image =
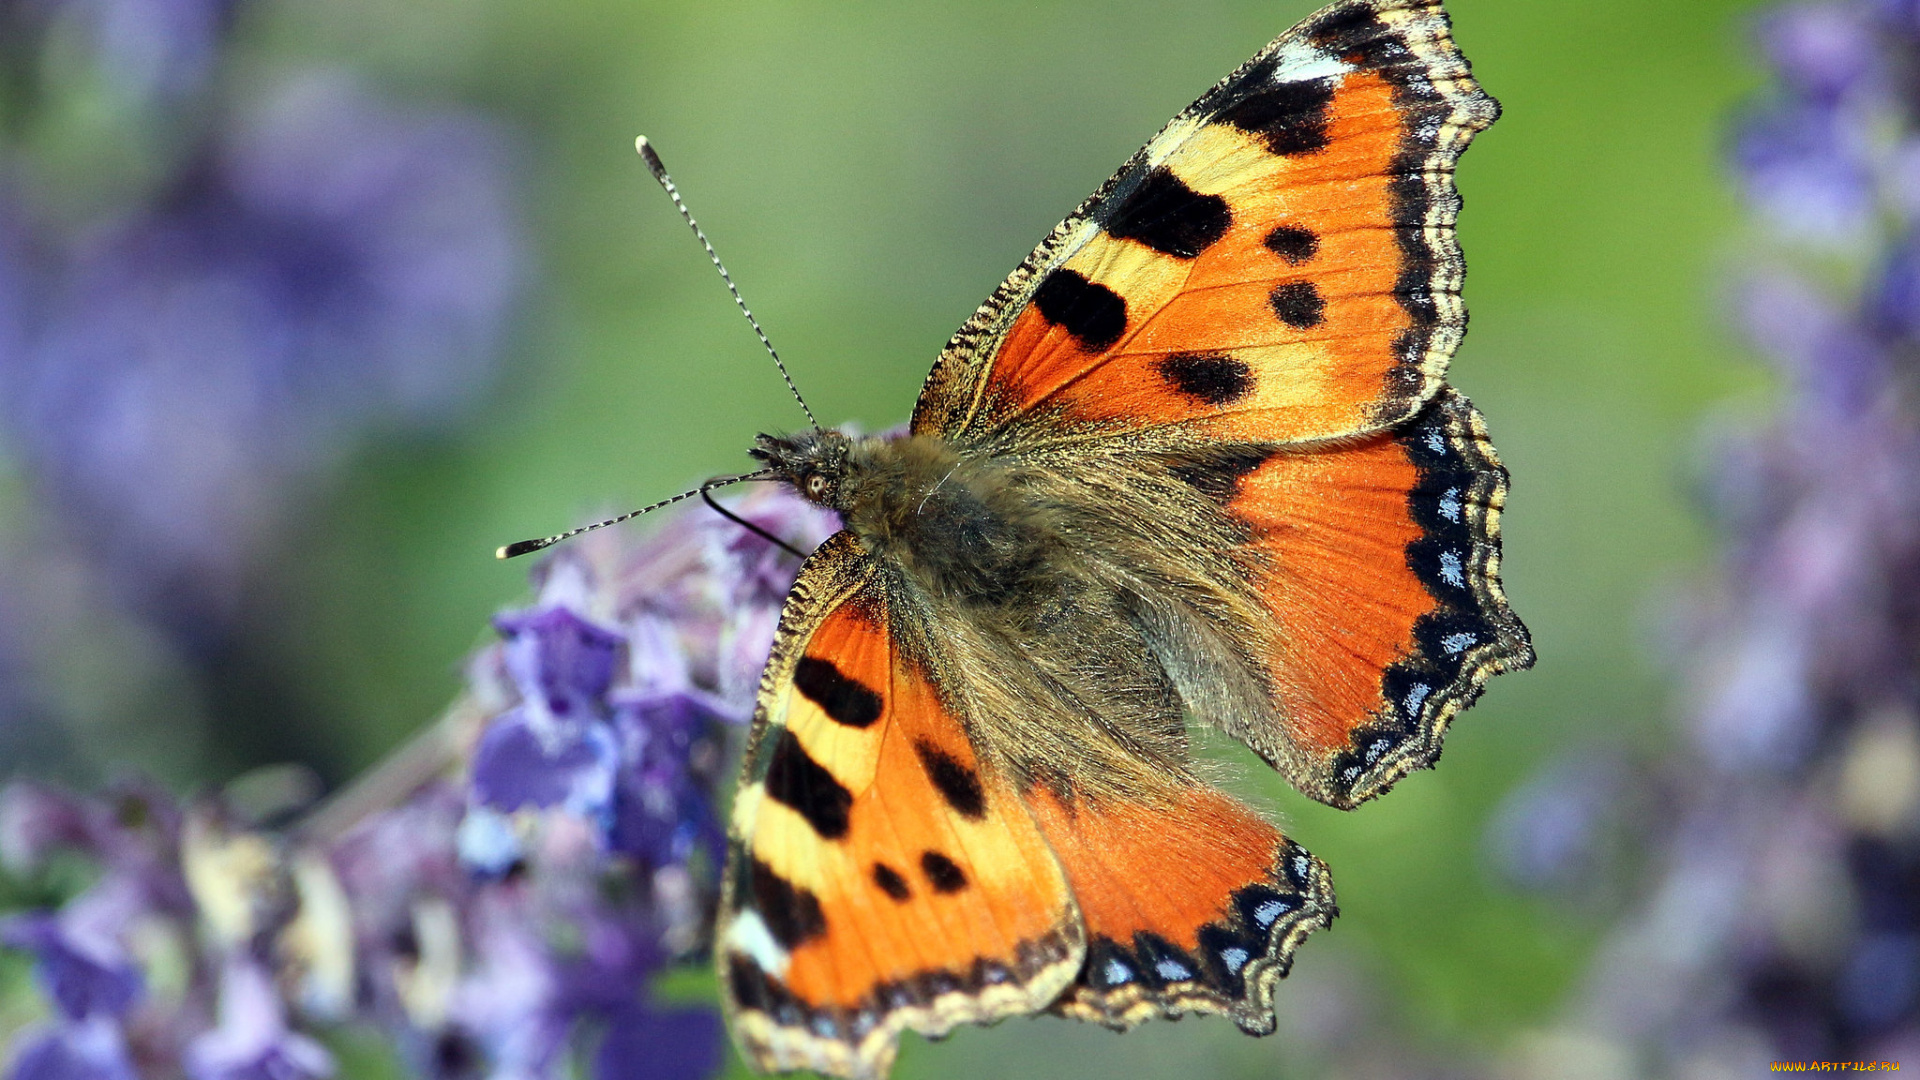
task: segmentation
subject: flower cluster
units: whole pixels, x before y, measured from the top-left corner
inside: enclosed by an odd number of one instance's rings
[[[711,1009],[654,1001],[650,986],[669,961],[701,950],[710,924],[723,851],[716,797],[730,743],[743,726],[796,560],[757,536],[705,514],[681,516],[638,544],[610,532],[582,539],[539,567],[537,602],[496,620],[502,640],[474,657],[469,692],[420,740],[331,801],[278,829],[214,796],[184,804],[148,787],[127,784],[91,799],[19,782],[0,793],[0,859],[11,874],[29,880],[76,853],[95,866],[98,878],[59,907],[0,921],[0,942],[33,955],[50,1016],[15,1041],[7,1080],[118,1080],[183,1074],[193,1080],[317,1080],[336,1068],[317,1034],[348,1021],[378,1026],[418,1075],[434,1078],[646,1080],[709,1075],[719,1063],[720,1023]],[[816,546],[832,525],[829,516],[783,490],[758,494],[740,512],[799,548]]]
[[[1759,22],[1759,40],[1777,79],[1773,94],[1739,120],[1730,155],[1769,253],[1740,288],[1735,315],[1757,350],[1776,367],[1780,395],[1770,418],[1719,434],[1704,489],[1725,537],[1723,569],[1688,627],[1689,746],[1655,767],[1651,784],[1670,804],[1664,846],[1630,914],[1602,949],[1573,1021],[1586,1047],[1599,1040],[1658,1075],[1707,1075],[1716,1067],[1760,1068],[1767,1060],[1912,1061],[1920,1057],[1920,7],[1906,0],[1839,0],[1774,7]]]

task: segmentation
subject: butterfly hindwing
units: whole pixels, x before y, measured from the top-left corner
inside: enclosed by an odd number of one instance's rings
[[[1225,1013],[1251,1033],[1267,1034],[1275,1028],[1272,997],[1277,980],[1286,974],[1295,948],[1308,933],[1329,923],[1335,913],[1331,881],[1324,865],[1251,810],[1210,786],[1170,786],[1154,801],[1065,800],[1046,790],[1035,791],[1032,803],[1036,818],[1067,872],[1085,920],[1088,946],[1085,967],[1052,1011],[1122,1029],[1151,1018],[1192,1013]]]
[[[1528,667],[1534,659],[1527,631],[1510,609],[1500,581],[1500,519],[1508,483],[1478,413],[1462,395],[1445,388],[1414,419],[1392,430],[1340,445],[1303,450],[1229,447],[1213,451],[1211,470],[1190,468],[1186,476],[1214,493],[1242,534],[1251,580],[1275,627],[1271,654],[1263,658],[1275,699],[1274,724],[1232,733],[1279,767],[1303,793],[1346,808],[1380,794],[1409,771],[1432,764],[1449,720],[1497,673]]]
[[[1463,266],[1453,228],[1459,201],[1452,182],[1453,164],[1472,136],[1492,123],[1499,109],[1472,79],[1437,0],[1349,0],[1324,9],[1270,45],[1175,119],[1042,243],[948,344],[922,392],[912,430],[969,443],[1020,443],[1179,424],[1225,440],[1293,442],[1364,433],[1403,421],[1437,390],[1467,321],[1459,295]]]
[[[744,1053],[764,1069],[810,1068],[842,1077],[884,1077],[903,1029],[938,1035],[959,1024],[1039,1011],[1053,1001],[1079,970],[1085,949],[1079,917],[1065,876],[1018,794],[982,766],[962,725],[941,703],[923,668],[903,647],[881,567],[844,531],[810,557],[788,603],[763,683],[732,822],[732,841],[717,938],[724,997]]]

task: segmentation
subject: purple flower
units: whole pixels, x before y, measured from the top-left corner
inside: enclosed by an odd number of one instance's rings
[[[123,1036],[118,1027],[108,1020],[98,1018],[84,1022],[61,1025],[25,1043],[16,1056],[7,1080],[138,1080]]]
[[[71,901],[62,919],[83,934],[120,933],[135,915],[149,911],[171,915],[192,912],[192,902],[179,869],[181,814],[169,796],[152,785],[125,780],[110,786],[104,797],[81,798],[23,780],[0,786],[0,863],[15,873],[34,874],[55,854],[69,851],[95,861],[103,871],[99,881]]]
[[[1737,294],[1737,314],[1751,346],[1772,361],[1794,391],[1814,410],[1856,414],[1873,400],[1883,387],[1886,374],[1885,347],[1872,330],[1796,274],[1776,272],[1749,277]],[[1898,303],[1896,297],[1888,296],[1887,303]]]
[[[1880,77],[1882,46],[1872,13],[1861,6],[1843,3],[1798,3],[1783,5],[1768,12],[1759,20],[1758,41],[1774,70],[1790,92],[1818,101],[1834,101],[1864,80]]]
[[[722,1035],[719,1016],[708,1010],[678,1009],[654,1010],[630,1008],[609,1016],[606,1032],[594,1056],[593,1080],[668,1080],[713,1075],[721,1062],[720,1050]]]
[[[74,926],[48,914],[31,914],[0,922],[0,944],[34,953],[37,973],[49,996],[68,1020],[80,1021],[97,1016],[119,1019],[141,995],[144,983],[119,940],[103,927],[82,922]]]
[[[541,719],[559,722],[603,715],[604,698],[611,683],[622,640],[617,633],[594,625],[564,606],[552,606],[529,612],[502,616],[496,620],[496,627],[506,639],[505,662],[528,709]]]
[[[690,691],[627,702],[617,708],[614,725],[626,765],[620,772],[610,840],[614,849],[635,856],[651,867],[685,862],[696,849],[704,849],[710,859],[718,859],[724,837],[714,799],[717,766],[723,758],[727,727],[734,722],[702,696]]]
[[[65,848],[78,848],[95,854],[109,844],[109,824],[90,803],[80,797],[26,781],[17,781],[0,788],[0,864],[16,874],[30,873],[53,852]]]
[[[610,812],[618,751],[605,723],[593,720],[541,724],[532,718],[533,709],[521,708],[499,718],[487,730],[477,747],[473,769],[474,796],[481,805],[500,811],[561,806],[582,817],[599,818]]]
[[[283,1004],[268,974],[249,960],[231,960],[222,973],[219,1026],[195,1038],[185,1051],[186,1072],[194,1080],[315,1080],[334,1074],[332,1058],[319,1044],[287,1027]]]
[[[1876,206],[1870,164],[1862,159],[1860,143],[1866,138],[1847,113],[1832,104],[1790,102],[1770,105],[1748,115],[1735,135],[1732,159],[1751,200],[1765,212],[1768,224],[1787,237],[1826,244],[1845,244],[1868,233]]]
[[[741,686],[764,665],[778,611],[797,568],[790,554],[727,521],[703,516],[691,529],[684,518],[670,522],[631,556],[610,560],[605,541],[592,537],[545,563],[538,606],[495,620],[506,641],[482,670],[496,672],[492,689],[510,704],[486,726],[476,752],[472,776],[475,811],[461,832],[468,864],[498,875],[521,856],[520,835],[500,813],[556,807],[595,823],[608,850],[634,856],[651,868],[683,863],[698,849],[717,861],[722,834],[714,798],[726,729],[745,720],[752,695]],[[791,493],[765,493],[747,506],[751,521],[801,543],[818,543],[827,523]],[[617,625],[590,618],[588,613],[625,613]]]
[[[1920,239],[1910,232],[1903,236],[1886,261],[1873,294],[1868,298],[1871,319],[1876,329],[1891,337],[1920,340]],[[1915,182],[1916,192],[1920,192],[1920,182]]]

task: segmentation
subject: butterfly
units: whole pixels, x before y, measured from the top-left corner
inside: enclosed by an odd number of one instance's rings
[[[1499,114],[1454,44],[1439,0],[1342,0],[1289,30],[1178,115],[1033,251],[949,341],[927,378],[905,434],[871,438],[823,428],[757,439],[750,456],[845,524],[807,559],[785,605],[759,693],[732,815],[715,949],[726,1013],[745,1056],[763,1069],[884,1077],[904,1030],[939,1036],[958,1025],[1046,1011],[1124,1029],[1153,1017],[1216,1012],[1256,1035],[1274,1030],[1273,993],[1302,939],[1337,913],[1328,869],[1256,811],[1208,783],[1189,746],[1189,722],[1213,726],[1245,744],[1311,798],[1350,809],[1436,759],[1447,724],[1495,674],[1531,665],[1531,640],[1501,591],[1499,521],[1508,483],[1478,411],[1443,379],[1466,326],[1453,170],[1461,151]]]

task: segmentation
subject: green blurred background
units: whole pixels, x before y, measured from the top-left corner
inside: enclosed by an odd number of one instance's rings
[[[473,103],[513,128],[538,262],[533,297],[514,333],[502,387],[479,417],[453,433],[376,445],[311,494],[284,561],[250,587],[243,669],[229,687],[99,704],[98,730],[134,732],[126,744],[176,785],[216,781],[263,762],[299,757],[337,783],[375,761],[446,704],[493,611],[525,596],[525,567],[492,560],[493,546],[650,501],[737,467],[754,432],[796,427],[800,416],[693,241],[631,151],[635,133],[652,138],[823,422],[882,427],[904,420],[930,361],[947,336],[1041,235],[1177,110],[1314,6],[1309,0],[1239,2],[807,4],[729,0],[691,5],[511,0],[298,0],[248,10],[241,52],[257,71],[321,62],[347,65],[415,97]],[[1670,677],[1655,654],[1671,586],[1706,571],[1709,542],[1686,492],[1706,410],[1764,387],[1721,325],[1719,290],[1744,243],[1719,157],[1727,115],[1760,81],[1747,49],[1746,4],[1729,0],[1453,0],[1457,39],[1506,115],[1462,161],[1471,328],[1453,379],[1483,410],[1514,480],[1506,526],[1505,582],[1540,652],[1535,670],[1499,680],[1450,736],[1444,765],[1352,815],[1306,803],[1270,775],[1245,767],[1243,789],[1283,808],[1291,831],[1334,869],[1343,917],[1306,946],[1281,996],[1282,1035],[1249,1041],[1223,1019],[1152,1025],[1125,1038],[1059,1021],[1017,1021],[904,1048],[899,1076],[1314,1076],[1289,1030],[1392,1030],[1409,1043],[1496,1060],[1556,1015],[1613,908],[1516,895],[1489,873],[1484,827],[1502,798],[1548,756],[1595,744],[1656,753],[1670,735]],[[199,735],[153,752],[182,710],[201,710]]]

